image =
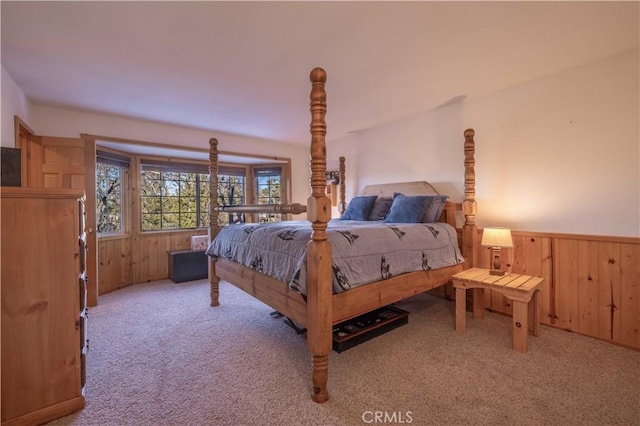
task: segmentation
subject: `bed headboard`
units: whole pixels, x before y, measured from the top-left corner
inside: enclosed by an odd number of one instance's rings
[[[393,197],[394,193],[398,192],[408,196],[423,195],[440,195],[431,184],[424,181],[416,181],[412,182],[389,183],[383,184],[366,185],[361,192],[360,195],[375,195],[387,197]]]
[[[367,185],[366,185],[359,195],[374,195],[386,197],[393,197],[394,193],[398,192],[408,196],[425,195],[440,195],[431,184],[425,181],[416,181],[414,182],[407,182]],[[457,227],[457,217],[456,212],[462,210],[462,204],[447,201],[439,221],[449,223],[452,227]]]

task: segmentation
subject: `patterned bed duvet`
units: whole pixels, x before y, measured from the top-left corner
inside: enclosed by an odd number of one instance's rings
[[[458,247],[456,229],[445,223],[392,223],[333,219],[328,223],[327,234],[332,247],[333,291],[339,293],[349,289],[409,272],[434,269],[456,265],[464,261]],[[311,225],[308,220],[263,224],[231,225],[222,229],[205,252],[215,260],[219,257],[224,257],[252,268],[283,282],[306,295],[306,247],[311,238]]]

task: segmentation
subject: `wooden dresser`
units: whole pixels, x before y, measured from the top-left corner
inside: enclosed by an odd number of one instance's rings
[[[1,203],[1,388],[1,426],[41,424],[82,409],[85,403],[84,394],[87,344],[86,325],[86,240],[84,232],[84,195],[77,190],[2,187],[0,191]]]

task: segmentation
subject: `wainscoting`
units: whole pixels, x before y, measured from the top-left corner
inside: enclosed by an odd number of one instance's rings
[[[502,254],[503,265],[507,271],[544,277],[541,303],[542,323],[548,325],[590,336],[640,350],[640,238],[613,237],[539,233],[514,231],[513,235],[514,249],[503,249]],[[197,234],[201,235],[207,232],[194,233],[183,232],[150,234],[132,238],[103,238],[98,241],[99,285],[100,295],[131,284],[165,279],[169,276],[167,251],[190,248],[190,237]],[[491,310],[511,315],[512,310],[510,302],[501,295],[485,291],[486,305]],[[481,238],[478,236],[478,267],[488,267],[491,263],[491,249],[479,246]],[[453,298],[453,292],[449,287],[437,292]]]
[[[126,236],[100,238],[98,242],[98,262],[99,294],[104,294],[132,284],[167,279],[169,276],[168,251],[190,249],[191,235],[206,235],[206,231],[189,232],[182,231],[176,232],[149,233],[134,237]]]
[[[514,249],[503,249],[501,257],[507,271],[543,277],[542,304],[542,323],[593,337],[640,350],[640,238],[631,238],[513,232]],[[485,295],[487,308],[510,315],[513,310],[508,300],[501,295],[486,291]],[[491,262],[491,249],[481,247],[477,266],[489,268]]]

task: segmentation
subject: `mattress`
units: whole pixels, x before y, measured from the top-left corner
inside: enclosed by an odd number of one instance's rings
[[[387,223],[380,221],[356,221],[333,219],[328,223],[327,235],[332,247],[333,292],[339,293],[355,287],[390,278],[404,273],[448,267],[464,262],[458,246],[456,229],[445,223]],[[247,266],[283,282],[306,295],[306,250],[312,234],[311,222],[304,220],[259,224],[235,224],[222,228],[205,252],[215,260],[220,256]]]

